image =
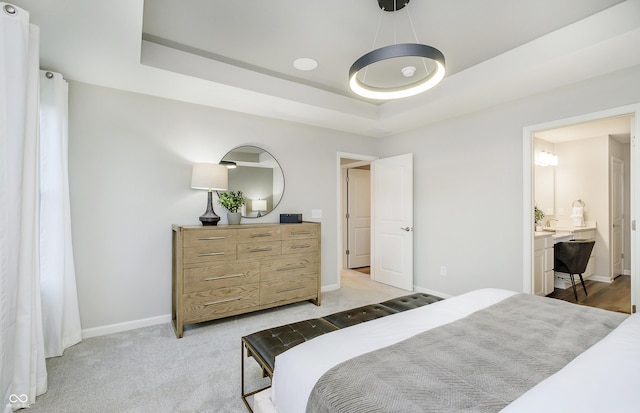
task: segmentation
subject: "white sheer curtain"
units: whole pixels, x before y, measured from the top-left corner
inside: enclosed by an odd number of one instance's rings
[[[39,33],[37,27],[29,24],[29,13],[15,6],[0,1],[0,369],[0,405],[4,413],[28,406],[47,389],[46,357],[61,355],[65,348],[80,341],[81,333],[72,253],[67,160],[67,86],[61,75],[39,71]]]
[[[68,86],[61,74],[41,70],[40,75],[40,231],[40,271],[43,317],[45,357],[61,356],[64,349],[81,341],[81,328],[78,305],[75,271],[73,259],[70,214],[68,167]]]
[[[29,14],[24,10],[0,2],[0,77],[0,90],[2,102],[0,106],[1,160],[0,173],[0,354],[2,358],[0,380],[3,411],[8,412],[32,403],[37,395],[46,391],[47,379],[43,345],[39,269],[39,193],[38,176],[39,154],[38,131],[39,35],[37,27],[29,24]]]

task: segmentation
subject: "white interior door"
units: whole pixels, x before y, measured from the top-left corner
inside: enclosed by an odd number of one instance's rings
[[[611,259],[611,277],[612,279],[623,273],[624,269],[623,253],[624,249],[624,231],[623,233],[624,218],[624,162],[620,159],[613,157],[611,159],[611,194],[610,198],[611,206]]]
[[[363,169],[347,169],[347,211],[348,245],[347,264],[348,268],[357,268],[370,266],[371,228],[371,222],[370,171]]]
[[[405,154],[373,161],[371,172],[373,183],[373,237],[372,248],[373,256],[372,279],[405,290],[413,291],[413,154]]]

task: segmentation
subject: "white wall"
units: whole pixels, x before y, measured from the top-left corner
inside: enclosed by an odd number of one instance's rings
[[[70,81],[70,175],[74,248],[83,330],[170,314],[171,223],[196,224],[206,205],[204,192],[189,189],[192,161],[216,162],[231,148],[242,145],[259,145],[273,154],[282,166],[287,181],[284,198],[278,209],[258,222],[277,222],[279,213],[302,212],[309,221],[312,209],[322,209],[322,285],[337,284],[336,152],[386,156],[414,152],[415,236],[415,280],[418,287],[453,295],[476,288],[495,287],[522,290],[523,242],[522,127],[640,102],[640,89],[629,86],[640,84],[640,66],[619,73],[530,98],[379,141],[339,132],[240,114]],[[439,276],[439,265],[447,265],[448,277]]]
[[[555,216],[561,220],[571,220],[570,215],[572,211],[573,201],[581,199],[585,202],[584,215],[585,221],[595,221],[597,225],[594,251],[595,261],[594,275],[609,279],[610,267],[610,235],[609,212],[609,136],[602,136],[586,139],[559,143],[555,145],[557,156],[562,160],[556,168],[556,183],[555,188],[557,208],[563,208],[564,214]]]
[[[640,84],[640,66],[624,71],[535,96],[471,115],[449,120],[398,136],[386,138],[380,142],[379,153],[381,157],[410,152],[414,153],[414,183],[415,205],[414,213],[415,245],[414,264],[416,284],[425,289],[452,294],[457,294],[479,287],[498,287],[521,291],[523,287],[523,231],[524,213],[531,214],[530,206],[523,205],[523,128],[529,126],[640,102],[640,89],[634,86]],[[442,264],[447,266],[447,276],[440,276],[439,268]]]
[[[277,158],[284,172],[286,186],[283,200],[273,213],[251,222],[278,222],[280,213],[303,213],[303,218],[310,221],[311,209],[322,209],[322,285],[337,284],[336,205],[336,152],[373,154],[376,142],[370,138],[220,110],[70,81],[70,134],[69,157],[72,221],[75,259],[82,327],[88,329],[167,315],[171,310],[171,224],[199,224],[198,218],[206,208],[206,192],[190,189],[191,163],[196,162],[217,162],[232,148],[242,145],[260,145]],[[226,213],[216,204],[215,210],[226,224]]]

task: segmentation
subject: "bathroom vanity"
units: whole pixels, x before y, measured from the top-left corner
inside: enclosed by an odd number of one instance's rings
[[[534,274],[532,280],[532,294],[544,296],[553,292],[554,288],[566,289],[572,286],[568,274],[553,271],[554,264],[553,247],[554,243],[575,240],[595,240],[596,234],[596,226],[595,222],[587,221],[585,227],[575,227],[559,225],[551,228],[546,226],[543,231],[536,231],[534,237]],[[595,265],[595,247],[583,277],[587,278],[594,273]]]

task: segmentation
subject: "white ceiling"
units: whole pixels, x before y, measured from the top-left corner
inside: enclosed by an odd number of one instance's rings
[[[12,3],[31,12],[31,21],[41,28],[41,67],[60,72],[68,79],[285,120],[377,137],[391,135],[428,124],[640,64],[640,0],[482,0],[412,0],[404,10],[394,13],[382,13],[375,0],[272,1],[240,0],[109,0],[62,0],[58,1],[18,0]],[[357,98],[346,89],[348,69],[357,58],[371,49],[380,22],[379,40],[374,47],[384,46],[394,23],[398,42],[413,41],[405,10],[413,22],[418,41],[438,48],[446,55],[447,75],[439,86],[421,95],[396,101],[372,102]],[[293,68],[292,61],[300,57],[312,57],[320,63],[316,70],[304,73]]]

